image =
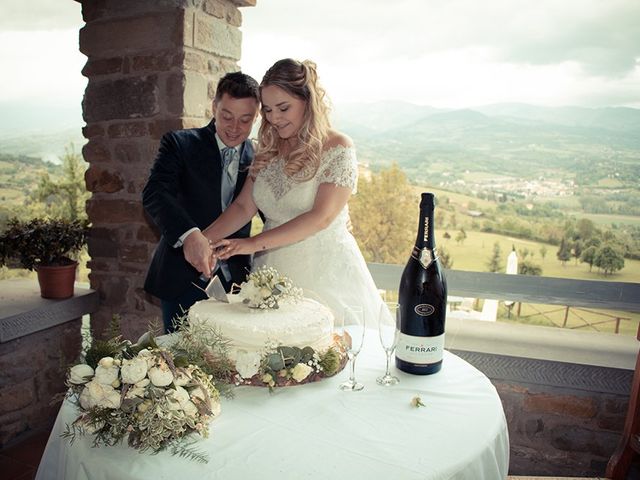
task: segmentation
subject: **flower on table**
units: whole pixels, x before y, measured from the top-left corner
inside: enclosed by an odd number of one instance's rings
[[[138,356],[132,359],[124,359],[121,368],[122,383],[135,384],[146,378],[148,368],[147,360],[143,357]]]
[[[113,385],[118,382],[119,368],[118,363],[111,357],[104,357],[98,362],[98,366],[95,370],[95,375],[92,381],[105,385],[111,385],[116,387],[119,385]]]
[[[291,372],[292,378],[298,382],[302,381],[309,376],[309,375],[313,370],[313,368],[307,364],[299,363],[294,366]]]
[[[71,368],[69,372],[69,382],[75,385],[80,385],[85,384],[90,381],[94,374],[94,370],[91,366],[84,364],[78,364]]]
[[[126,440],[129,446],[144,452],[150,450],[156,453],[171,445],[172,452],[198,461],[207,462],[206,455],[197,452],[188,442],[185,446],[180,440],[186,435],[196,433],[204,437],[208,436],[208,423],[221,412],[220,396],[211,373],[206,373],[205,361],[200,367],[202,348],[195,340],[183,342],[179,348],[169,350],[161,348],[151,339],[144,345],[138,344],[134,345],[117,337],[111,340],[98,342],[94,351],[89,350],[85,358],[92,365],[81,363],[70,368],[67,377],[68,395],[78,408],[78,416],[67,428],[62,436],[73,440],[76,435],[92,434],[94,446],[118,444]],[[225,352],[221,350],[218,357],[226,361]]]
[[[244,378],[250,378],[257,374],[259,370],[262,358],[260,352],[255,351],[251,352],[243,351],[239,351],[236,357],[236,369],[240,376]]]
[[[426,406],[422,401],[421,397],[418,395],[417,395],[412,398],[410,403],[412,407],[418,408],[420,407],[424,407]]]
[[[79,398],[81,406],[86,409],[97,407],[112,409],[116,409],[120,407],[120,403],[121,397],[120,392],[110,385],[101,383],[95,379],[86,384]]]

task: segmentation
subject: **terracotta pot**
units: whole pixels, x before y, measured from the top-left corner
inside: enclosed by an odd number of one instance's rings
[[[41,297],[51,299],[65,299],[73,296],[74,292],[74,284],[76,275],[77,261],[71,264],[62,266],[47,266],[39,265],[37,268],[37,274],[41,292]]]

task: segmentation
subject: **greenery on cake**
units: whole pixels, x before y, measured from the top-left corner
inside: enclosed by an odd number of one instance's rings
[[[302,348],[276,345],[268,345],[263,352],[250,352],[242,351],[238,352],[236,363],[237,376],[236,383],[241,384],[264,385],[272,389],[277,386],[286,386],[305,383],[321,378],[333,376],[344,366],[346,356],[335,347],[331,347],[324,351],[318,352],[308,345]]]
[[[260,309],[277,309],[282,302],[300,300],[302,297],[302,289],[294,286],[288,277],[279,273],[274,267],[262,266],[252,272],[247,276],[247,280],[240,285],[241,290],[238,294],[244,303],[251,308]]]
[[[92,434],[94,446],[111,446],[124,442],[142,452],[149,451],[156,453],[168,448],[171,453],[206,463],[207,457],[192,447],[197,435],[207,438],[210,422],[220,414],[220,390],[226,392],[224,384],[231,376],[232,364],[227,355],[228,344],[214,328],[199,325],[193,326],[181,321],[181,335],[171,336],[166,346],[159,346],[151,332],[145,333],[135,345],[118,335],[108,340],[94,340],[81,362],[70,368],[67,375],[68,397],[77,407],[79,415],[66,429],[62,436],[73,442],[78,435]]]

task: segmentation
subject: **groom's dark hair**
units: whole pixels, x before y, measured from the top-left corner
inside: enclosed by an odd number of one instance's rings
[[[234,98],[254,98],[259,104],[259,86],[256,80],[250,76],[241,72],[226,73],[219,81],[216,89],[215,102],[220,101],[222,97],[225,93]]]

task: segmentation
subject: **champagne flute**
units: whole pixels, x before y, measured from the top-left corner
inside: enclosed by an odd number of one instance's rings
[[[343,347],[350,362],[350,374],[349,379],[339,385],[340,389],[346,391],[361,391],[365,386],[355,380],[355,366],[356,358],[362,347],[364,338],[365,328],[365,324],[364,311],[362,306],[349,305],[344,308],[342,317],[339,320],[339,333]]]
[[[399,321],[401,312],[399,304],[394,302],[382,302],[379,309],[378,322],[379,337],[386,356],[386,370],[384,375],[375,379],[378,384],[384,386],[390,386],[398,383],[400,379],[390,374],[390,360],[398,342]]]

